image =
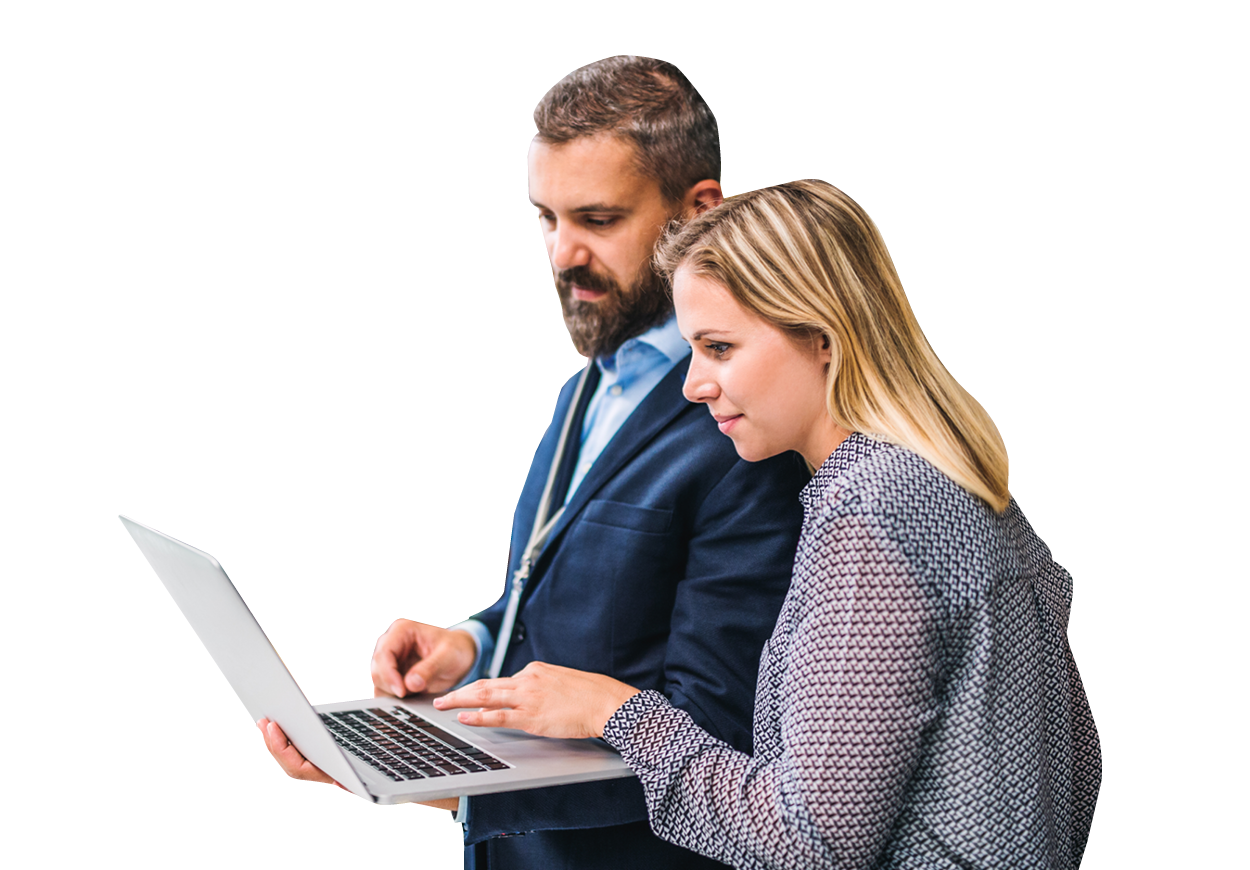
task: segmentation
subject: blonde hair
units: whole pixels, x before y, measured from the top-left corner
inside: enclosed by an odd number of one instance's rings
[[[898,443],[920,455],[958,484],[1000,512],[1009,504],[1007,450],[988,412],[948,373],[925,338],[905,295],[886,246],[871,219],[851,198],[822,180],[803,180],[738,195],[669,232],[656,252],[657,267],[670,278],[679,268],[722,284],[740,304],[801,342],[824,339],[832,354],[827,383],[827,408],[836,425]]]

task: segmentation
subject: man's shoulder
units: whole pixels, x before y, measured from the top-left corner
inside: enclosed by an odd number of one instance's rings
[[[726,478],[748,490],[757,487],[778,490],[794,498],[811,477],[798,454],[789,453],[759,462],[747,462],[739,457],[731,439],[721,433],[709,411],[701,405],[689,402],[682,393],[684,379],[680,362],[667,373],[633,412],[597,461],[614,466],[611,480],[618,485],[626,477],[637,487],[645,477],[647,489],[683,488],[690,485],[706,492]],[[562,420],[581,375],[579,371],[563,384],[554,419]],[[628,451],[629,459],[623,459],[618,451]]]
[[[721,432],[706,408],[688,403],[631,461],[636,473],[654,474],[677,485],[683,479],[689,480],[697,489],[709,495],[714,491],[720,491],[724,497],[741,500],[743,505],[779,499],[799,510],[798,494],[811,478],[801,456],[788,452],[760,461],[746,461],[739,456],[732,440]]]

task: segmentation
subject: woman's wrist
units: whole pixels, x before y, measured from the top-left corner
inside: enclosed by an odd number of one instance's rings
[[[635,692],[615,710],[604,725],[602,737],[607,743],[625,754],[627,747],[630,743],[634,729],[650,712],[667,707],[671,704],[662,693],[652,690]]]
[[[605,727],[608,721],[620,708],[641,690],[612,679],[611,690],[606,693],[600,711],[594,731],[596,737],[602,738]]]

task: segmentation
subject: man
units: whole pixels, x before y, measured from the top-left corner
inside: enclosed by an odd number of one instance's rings
[[[442,692],[478,676],[513,673],[535,660],[609,674],[634,686],[661,690],[714,734],[742,750],[750,750],[752,702],[759,656],[786,592],[801,516],[797,495],[809,476],[794,454],[756,464],[744,463],[704,409],[686,402],[681,393],[689,350],[677,330],[667,289],[652,270],[650,257],[666,223],[720,203],[718,134],[714,116],[676,66],[647,58],[613,57],[577,70],[553,87],[534,112],[538,131],[529,153],[529,194],[536,208],[568,329],[578,350],[594,362],[560,393],[552,423],[538,448],[515,514],[506,593],[495,605],[450,630],[399,619],[378,641],[371,668],[378,693]],[[640,785],[631,779],[476,797],[436,805],[454,808],[465,827],[466,867],[619,867],[684,868],[719,865],[659,840],[649,832]],[[263,724],[268,746],[292,777],[329,780],[296,753],[275,725]],[[557,450],[568,420],[565,450]]]

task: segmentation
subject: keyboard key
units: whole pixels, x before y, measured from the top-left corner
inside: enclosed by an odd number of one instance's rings
[[[394,781],[412,780],[509,768],[507,764],[463,740],[402,708],[394,707],[320,714],[321,719],[338,745]]]

